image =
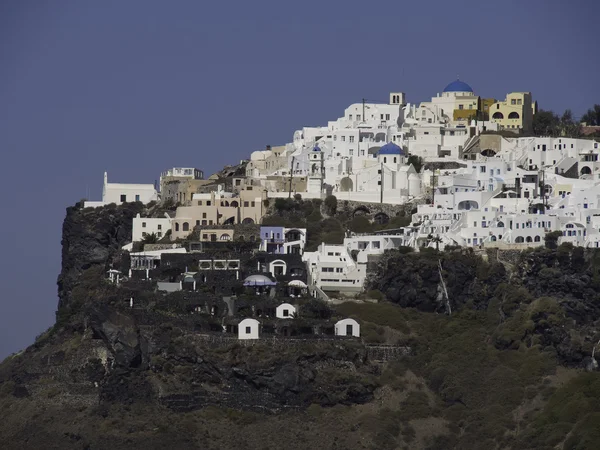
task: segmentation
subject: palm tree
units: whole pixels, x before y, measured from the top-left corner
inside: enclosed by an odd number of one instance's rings
[[[439,251],[439,245],[442,241],[442,240],[439,235],[436,235],[435,237],[431,234],[430,234],[427,236],[428,244],[433,242],[436,246],[436,251]]]
[[[149,234],[145,234],[147,235],[142,238],[142,243],[145,244],[156,244],[158,241],[158,235],[157,237],[156,233],[151,233]]]

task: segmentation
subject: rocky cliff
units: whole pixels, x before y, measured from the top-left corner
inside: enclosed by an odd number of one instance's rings
[[[265,339],[255,342],[242,342],[208,330],[223,323],[220,317],[203,317],[168,304],[184,296],[165,298],[148,282],[133,281],[116,286],[104,280],[107,267],[127,267],[127,254],[119,250],[130,238],[131,221],[136,214],[163,214],[158,206],[131,205],[94,209],[70,208],[65,219],[63,241],[63,269],[59,279],[60,302],[56,325],[39,337],[34,345],[0,363],[0,440],[2,448],[119,449],[142,448],[273,449],[277,448],[452,449],[580,449],[595,448],[600,432],[600,382],[593,353],[599,334],[597,254],[567,247],[523,252],[508,258],[496,253],[482,257],[469,251],[406,253],[393,251],[380,260],[370,280],[372,289],[380,289],[386,299],[378,304],[344,303],[332,313],[360,320],[362,339]],[[441,278],[445,283],[449,297],[440,296]],[[129,308],[129,297],[136,296],[136,308]],[[393,348],[412,349],[384,356]]]

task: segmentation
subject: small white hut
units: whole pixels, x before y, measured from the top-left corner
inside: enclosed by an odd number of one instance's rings
[[[295,306],[292,305],[288,303],[283,303],[277,307],[276,310],[276,318],[283,319],[290,319],[294,317],[297,311]]]
[[[238,339],[242,340],[251,339],[259,339],[260,331],[260,323],[257,319],[247,318],[239,322],[238,327]]]
[[[356,320],[349,318],[338,321],[335,325],[335,336],[349,336],[360,337],[360,325]]]

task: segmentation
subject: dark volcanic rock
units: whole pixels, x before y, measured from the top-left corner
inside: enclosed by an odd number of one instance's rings
[[[94,265],[105,265],[111,255],[119,251],[121,247],[131,241],[132,221],[137,214],[144,212],[144,205],[137,202],[118,207],[110,205],[100,208],[83,208],[81,204],[67,208],[67,213],[63,223],[62,246],[62,270],[58,279],[59,309],[69,305],[71,292],[82,272]]]

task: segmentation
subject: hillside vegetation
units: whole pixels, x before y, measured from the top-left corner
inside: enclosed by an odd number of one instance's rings
[[[165,296],[155,291],[153,282],[132,281],[115,287],[104,279],[108,264],[127,263],[118,248],[130,239],[127,233],[138,206],[92,210],[70,209],[64,226],[63,269],[59,283],[61,299],[56,325],[38,337],[35,344],[0,363],[0,440],[2,449],[134,449],[312,449],[519,449],[597,449],[600,438],[600,380],[594,347],[600,338],[600,252],[563,245],[556,248],[483,254],[464,249],[414,253],[406,248],[384,254],[368,281],[370,291],[381,297],[380,303],[305,304],[318,315],[356,318],[361,324],[362,340],[310,340],[292,345],[284,340],[263,340],[249,347],[198,329],[220,329],[222,318],[189,313],[188,297],[181,293]],[[325,222],[332,218],[344,226],[358,216],[324,206],[295,199],[272,214],[284,219],[317,227],[321,233],[330,233]],[[408,347],[408,355],[383,362],[370,359],[367,345]],[[131,310],[126,301],[134,292],[140,306]],[[330,218],[311,222],[308,217],[317,213]],[[449,295],[442,295],[442,279]]]

